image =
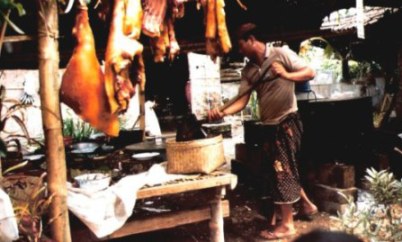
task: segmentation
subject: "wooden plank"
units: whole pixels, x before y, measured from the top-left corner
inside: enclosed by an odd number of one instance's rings
[[[211,219],[211,210],[209,206],[204,206],[204,207],[194,210],[179,211],[179,212],[158,215],[151,218],[147,218],[143,219],[135,220],[128,222],[121,228],[110,235],[103,239],[113,239],[122,237],[134,234],[152,231],[156,230],[172,228],[178,226],[186,224],[198,222],[206,220]],[[228,217],[230,213],[228,200],[222,200],[223,217]]]
[[[4,42],[11,42],[9,43],[16,42],[29,41],[37,39],[35,37],[28,35],[13,35],[11,36],[5,36],[4,38]]]
[[[177,183],[145,188],[138,191],[137,196],[138,199],[142,199],[150,197],[166,195],[184,192],[204,189],[214,187],[230,185],[231,189],[235,187],[237,183],[237,176],[229,173],[226,173],[220,176],[201,176],[198,180],[198,178],[187,181],[181,181]]]

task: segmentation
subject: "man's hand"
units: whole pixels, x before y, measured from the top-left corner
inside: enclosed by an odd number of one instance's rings
[[[273,63],[272,64],[272,73],[275,75],[277,75],[285,79],[287,79],[288,73],[284,66],[280,63],[279,62],[275,62]]]
[[[210,121],[222,119],[225,115],[223,111],[222,113],[219,109],[220,108],[215,108],[209,111],[208,112],[208,120]]]

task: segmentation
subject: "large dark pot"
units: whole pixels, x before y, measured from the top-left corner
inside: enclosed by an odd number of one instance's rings
[[[247,121],[243,121],[244,135],[244,142],[248,145],[255,145],[262,144],[264,136],[262,132],[262,123],[256,120],[245,120]]]
[[[131,144],[138,143],[143,141],[143,137],[144,131],[140,129],[134,129],[132,130],[122,130],[119,132],[119,136],[115,138],[112,138],[110,144],[114,146],[114,147],[118,149],[126,146]]]
[[[274,139],[277,127],[276,125],[265,125],[259,121],[254,120],[250,120],[248,121],[243,121],[244,133],[244,142],[248,145],[261,145],[265,142]]]

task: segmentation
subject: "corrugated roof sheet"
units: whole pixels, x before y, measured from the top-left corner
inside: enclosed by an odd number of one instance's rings
[[[356,27],[356,17],[357,13],[356,8],[351,8],[347,9],[341,9],[333,12],[328,16],[323,19],[320,29],[325,30],[329,29],[333,31],[344,31]],[[376,22],[380,19],[386,14],[390,14],[395,13],[400,10],[398,8],[394,8],[376,7],[365,6],[364,11],[364,24],[367,25],[372,24]]]

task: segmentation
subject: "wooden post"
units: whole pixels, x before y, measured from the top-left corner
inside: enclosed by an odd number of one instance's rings
[[[139,98],[139,123],[140,129],[144,131],[142,139],[144,142],[146,134],[145,131],[145,85],[140,85],[139,88],[139,94],[138,92]]]
[[[211,219],[209,224],[210,230],[210,240],[214,242],[224,242],[224,233],[223,214],[222,199],[225,193],[225,188],[222,186],[216,188],[215,195],[214,199],[212,200],[210,205],[211,209]]]
[[[71,239],[68,214],[68,210],[66,202],[67,193],[66,182],[66,168],[65,149],[62,136],[62,123],[60,111],[60,107],[59,94],[60,84],[58,76],[59,61],[58,42],[59,33],[58,32],[58,22],[57,1],[53,0],[37,0],[38,16],[38,49],[39,67],[40,95],[43,125],[45,140],[47,167],[48,175],[47,177],[49,193],[54,195],[50,208],[50,217],[53,221],[51,225],[52,238],[58,242],[70,242]]]
[[[144,131],[143,134],[142,140],[145,140],[145,135],[146,137],[145,130],[145,90],[146,80],[145,69],[144,60],[141,54],[139,57],[138,55],[138,67],[141,71],[138,73],[138,77],[136,78],[140,81],[139,90],[139,121],[140,129]]]

